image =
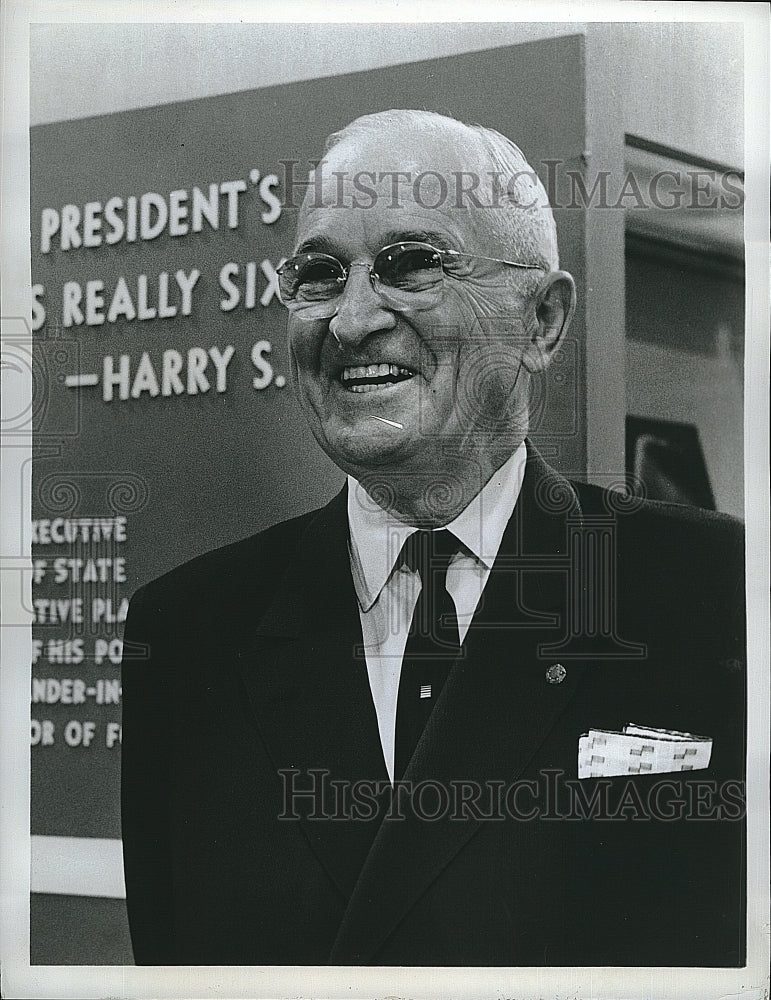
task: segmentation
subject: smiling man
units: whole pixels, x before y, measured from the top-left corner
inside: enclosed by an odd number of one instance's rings
[[[195,560],[136,593],[126,627],[127,648],[146,648],[148,659],[126,658],[123,685],[123,823],[127,900],[136,961],[142,964],[625,965],[735,965],[743,958],[743,550],[740,526],[725,516],[640,501],[562,479],[527,442],[530,383],[547,367],[568,328],[576,302],[573,279],[559,268],[555,227],[544,190],[515,145],[496,132],[422,111],[392,111],[359,119],[331,137],[300,213],[295,253],[280,269],[295,388],[317,442],[349,478],[344,490],[327,506]]]

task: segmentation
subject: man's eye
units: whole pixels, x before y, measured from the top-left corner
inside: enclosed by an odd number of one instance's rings
[[[384,282],[392,287],[409,291],[419,291],[436,283],[441,277],[441,259],[435,250],[417,247],[387,254],[376,266],[378,275]]]
[[[336,267],[329,262],[321,261],[309,262],[305,267],[303,267],[298,277],[299,284],[331,282],[334,281],[340,276],[340,269]]]
[[[440,265],[440,260],[439,256],[436,252],[422,249],[417,249],[408,251],[399,257],[396,265],[406,271],[428,269],[435,269]]]

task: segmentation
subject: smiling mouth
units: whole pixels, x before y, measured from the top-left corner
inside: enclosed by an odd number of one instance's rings
[[[341,384],[347,391],[358,393],[377,391],[415,377],[415,372],[408,368],[390,363],[384,363],[364,366],[347,367],[342,370],[338,377]]]

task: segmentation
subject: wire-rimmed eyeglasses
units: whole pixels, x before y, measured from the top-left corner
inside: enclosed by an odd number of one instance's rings
[[[315,252],[302,253],[287,260],[277,269],[280,300],[289,310],[303,320],[329,319],[334,315],[351,269],[357,266],[367,268],[373,289],[380,295],[389,308],[399,311],[415,311],[430,308],[438,302],[442,295],[445,275],[459,278],[446,270],[447,263],[459,258],[484,260],[522,269],[545,270],[543,265],[525,263],[450,250],[442,250],[423,242],[406,241],[388,245],[380,250],[372,264],[354,261],[346,265],[332,255]]]

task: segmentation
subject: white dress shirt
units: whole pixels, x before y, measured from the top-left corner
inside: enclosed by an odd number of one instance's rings
[[[349,476],[348,513],[351,540],[350,557],[354,584],[358,600],[368,674],[386,767],[393,782],[396,710],[402,661],[411,622],[421,587],[419,574],[404,565],[396,566],[405,540],[418,529],[395,518],[375,503],[357,481]],[[519,495],[526,463],[526,449],[524,442],[495,473],[468,506],[446,526],[459,540],[459,548],[447,570],[447,589],[456,606],[461,644],[465,637],[498,552],[503,535]]]

